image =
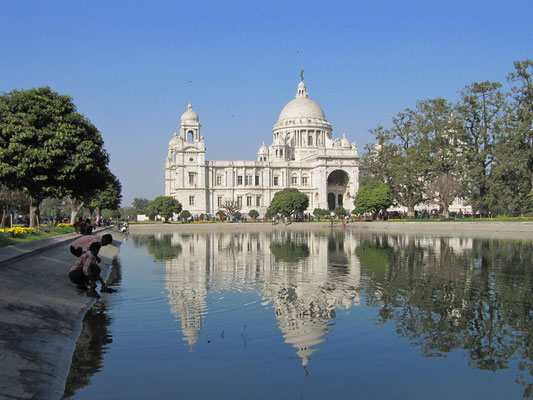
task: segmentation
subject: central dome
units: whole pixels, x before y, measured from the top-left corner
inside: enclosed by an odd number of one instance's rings
[[[326,119],[324,112],[320,106],[314,101],[308,98],[308,94],[306,90],[306,86],[302,80],[298,86],[296,98],[287,103],[280,113],[278,123],[282,121],[305,118],[312,119]]]
[[[320,106],[314,101],[308,98],[302,97],[297,97],[288,103],[282,110],[278,119],[282,120],[294,118],[326,118],[324,112]]]

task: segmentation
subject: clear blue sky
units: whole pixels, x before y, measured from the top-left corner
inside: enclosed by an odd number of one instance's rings
[[[134,197],[153,198],[164,193],[164,164],[168,144],[189,101],[199,116],[207,147],[207,160],[253,160],[262,141],[272,144],[272,129],[284,105],[294,97],[301,68],[305,68],[305,79],[310,97],[321,105],[334,129],[334,138],[346,133],[350,141],[357,141],[361,153],[371,138],[367,131],[380,124],[387,125],[394,114],[415,105],[416,100],[439,97],[455,101],[459,90],[472,82],[490,80],[504,82],[515,60],[533,59],[533,0],[481,1],[306,1],[241,1],[47,1],[0,0],[0,92],[48,85],[60,93],[71,95],[80,112],[86,115],[100,130],[111,158],[110,168],[123,183],[123,205],[129,205]]]

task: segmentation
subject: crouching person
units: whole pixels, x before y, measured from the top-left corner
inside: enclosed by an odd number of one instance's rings
[[[90,246],[94,243],[99,243],[102,247],[112,243],[113,239],[111,234],[105,234],[102,236],[94,235],[84,236],[80,237],[71,244],[70,248],[70,252],[77,257],[79,257],[83,254],[88,251]],[[95,255],[97,263],[101,263],[101,259],[96,255]]]
[[[81,290],[87,290],[87,296],[99,298],[100,296],[96,290],[97,285],[97,281],[101,281],[101,291],[109,291],[100,275],[101,270],[97,263],[97,256],[101,247],[100,242],[92,242],[88,250],[84,253],[75,261],[70,270],[69,275],[70,280]]]

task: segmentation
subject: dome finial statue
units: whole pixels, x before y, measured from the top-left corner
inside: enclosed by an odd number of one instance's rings
[[[304,79],[303,75],[305,70],[303,67],[300,72],[301,81],[303,82]]]

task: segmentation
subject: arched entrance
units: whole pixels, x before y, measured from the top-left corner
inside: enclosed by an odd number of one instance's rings
[[[334,210],[335,206],[335,194],[333,193],[328,193],[328,209],[330,210]]]
[[[347,191],[349,183],[349,176],[345,171],[341,170],[335,170],[330,173],[327,179],[328,206],[328,209],[332,211],[337,207],[345,207],[344,204],[345,195]]]

